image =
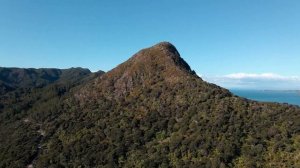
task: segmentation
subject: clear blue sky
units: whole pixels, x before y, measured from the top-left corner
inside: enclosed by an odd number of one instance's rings
[[[175,45],[183,57],[197,73],[212,81],[220,81],[226,78],[235,79],[237,73],[244,73],[238,80],[251,74],[260,78],[264,77],[263,73],[271,73],[279,78],[299,80],[300,72],[300,0],[191,0],[187,1],[179,0],[66,0],[0,0],[0,66],[9,67],[54,67],[58,68],[81,67],[88,68],[93,71],[100,70],[107,71],[124,61],[140,49],[154,44],[161,41],[169,41]]]

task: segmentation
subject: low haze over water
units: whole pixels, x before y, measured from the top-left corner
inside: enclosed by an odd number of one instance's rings
[[[230,91],[232,92],[236,95],[247,98],[253,100],[261,101],[266,102],[272,102],[287,103],[296,105],[300,105],[300,91],[293,90],[289,91],[290,90],[285,91],[277,90],[234,90],[234,89]]]

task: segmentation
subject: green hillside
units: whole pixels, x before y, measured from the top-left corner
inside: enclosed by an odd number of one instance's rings
[[[35,167],[158,167],[164,168],[171,167],[216,167],[248,167],[300,167],[300,110],[298,106],[274,103],[263,103],[249,100],[235,96],[227,90],[218,86],[204,81],[193,72],[188,64],[183,60],[174,46],[166,41],[151,47],[141,50],[128,60],[105,74],[89,74],[73,77],[69,74],[65,80],[59,79],[44,87],[35,89],[17,98],[12,93],[5,100],[1,98],[0,167],[24,167],[31,164]]]

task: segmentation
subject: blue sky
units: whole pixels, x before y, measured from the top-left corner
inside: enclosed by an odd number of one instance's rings
[[[244,88],[263,89],[267,88],[282,89],[300,89],[300,0],[191,0],[187,1],[179,0],[124,0],[120,1],[104,0],[0,0],[0,66],[9,67],[54,67],[58,68],[81,67],[88,68],[93,71],[100,70],[107,71],[126,60],[141,48],[148,47],[160,41],[169,41],[175,45],[183,57],[200,76],[207,80],[228,88]]]

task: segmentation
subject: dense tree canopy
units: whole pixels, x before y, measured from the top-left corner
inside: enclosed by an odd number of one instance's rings
[[[255,102],[235,96],[227,90],[204,81],[195,74],[181,57],[174,46],[168,43],[161,43],[149,48],[141,50],[130,59],[116,68],[102,75],[96,74],[89,74],[81,76],[76,75],[77,79],[69,78],[63,82],[57,81],[44,87],[7,93],[5,99],[1,99],[0,167],[23,167],[29,164],[39,167],[206,167],[300,167],[300,107],[284,104]]]

